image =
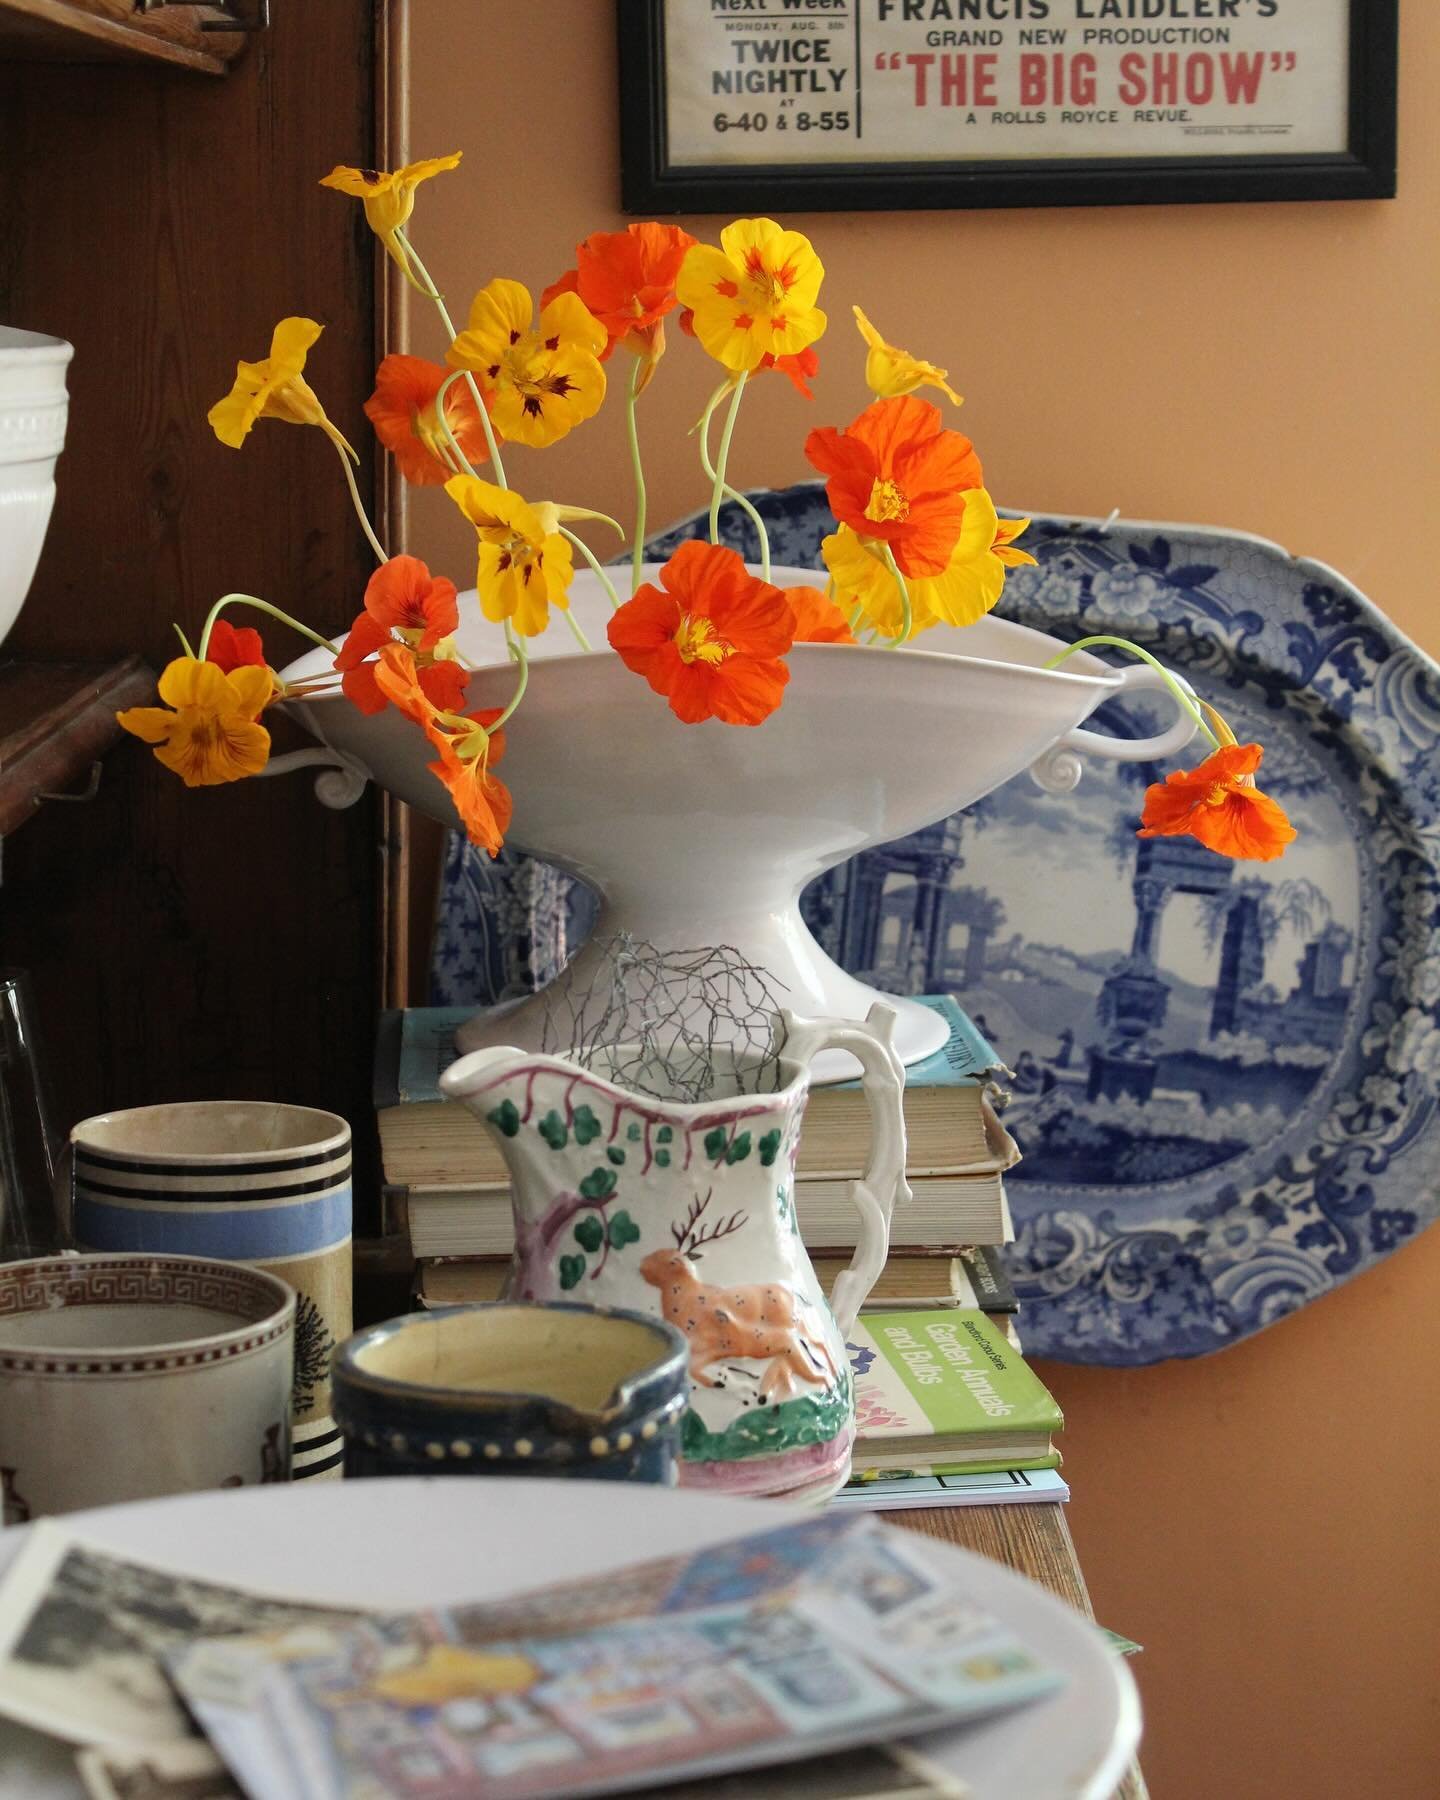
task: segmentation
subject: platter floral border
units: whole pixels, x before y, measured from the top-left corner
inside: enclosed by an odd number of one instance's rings
[[[1026,541],[1039,567],[1013,572],[999,609],[1006,617],[1068,639],[1101,630],[1121,633],[1182,671],[1205,697],[1300,734],[1325,767],[1360,859],[1361,915],[1352,998],[1335,1053],[1309,1101],[1277,1142],[1164,1190],[1173,1203],[1137,1222],[1121,1189],[1012,1182],[1017,1237],[1006,1257],[1022,1303],[1026,1352],[1080,1362],[1132,1365],[1206,1353],[1240,1340],[1353,1277],[1399,1247],[1440,1213],[1440,692],[1440,670],[1338,573],[1252,536],[1203,528],[1036,516]],[[592,918],[590,897],[564,877],[534,866],[487,872],[453,846],[442,891],[435,966],[437,1002],[460,1004],[503,998],[546,979]],[[816,566],[821,536],[834,527],[819,483],[755,495],[777,564]],[[736,507],[721,513],[725,539],[753,556],[753,535]],[[660,558],[705,526],[697,514],[648,546]],[[508,965],[492,922],[508,911]],[[474,951],[476,929],[488,935],[488,971]]]

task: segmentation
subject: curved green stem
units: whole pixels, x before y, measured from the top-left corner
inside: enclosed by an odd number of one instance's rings
[[[458,462],[455,473],[466,473],[475,478],[477,473],[458,441],[446,415],[446,401],[450,387],[468,372],[456,369],[442,381],[436,395],[435,405],[436,415],[452,457],[452,466]]]
[[[592,650],[592,646],[569,607],[559,608],[572,635],[582,650],[588,652]]]
[[[636,408],[640,378],[645,365],[643,359],[636,356],[626,400],[626,425],[635,494],[635,516],[632,551],[632,592],[640,584],[647,514],[647,496],[637,430]]]
[[[898,638],[891,643],[905,644],[910,638],[913,619],[911,601],[907,582],[899,568],[889,544],[883,543],[883,559],[897,587],[901,599],[902,609],[901,629]]]
[[[239,603],[254,607],[293,629],[319,647],[326,649],[333,656],[338,654],[337,646],[280,609],[257,597],[242,593],[231,593],[223,596],[214,604],[206,618],[200,640],[198,659],[205,661],[214,624],[224,609],[232,603]]]
[[[769,581],[771,570],[771,559],[769,539],[764,520],[745,494],[725,483],[723,490],[724,496],[734,501],[748,516],[756,530],[760,552],[762,579]],[[716,472],[710,458],[708,441],[710,420],[714,409],[729,384],[724,384],[716,393],[703,415],[698,427],[702,467],[707,477],[713,482]]]
[[[197,658],[195,653],[179,624],[175,623],[173,627],[180,642],[185,655],[193,660],[203,660],[203,658]]]
[[[388,554],[376,536],[358,490],[352,466],[343,443],[337,436],[331,438],[341,462],[353,506],[365,535],[379,562],[384,563],[389,560]]]
[[[505,631],[508,647],[512,658],[519,664],[519,678],[516,689],[509,702],[497,719],[486,728],[487,736],[492,736],[503,727],[513,714],[520,703],[527,688],[529,661],[523,639],[516,636],[506,620]]]
[[[562,525],[558,528],[562,536],[579,550],[597,576],[612,605],[612,609],[617,610],[621,603],[616,590],[606,570],[585,541]],[[587,642],[585,648],[591,648]]]
[[[1056,668],[1070,656],[1080,651],[1097,646],[1111,647],[1124,651],[1157,670],[1179,706],[1192,717],[1216,750],[1220,748],[1220,741],[1205,718],[1200,705],[1185,689],[1171,672],[1150,653],[1129,640],[1106,634],[1097,634],[1085,637],[1071,644],[1043,665],[1046,670]]]
[[[429,291],[427,295],[435,304],[443,326],[452,343],[458,334],[443,297],[425,265],[411,244],[403,229],[397,229],[396,236],[414,266],[426,283]],[[464,374],[478,411],[496,481],[502,487],[508,486],[492,424],[472,371],[464,370]]]
[[[731,442],[740,404],[745,390],[748,372],[742,369],[735,384],[733,396],[726,418],[717,459],[709,515],[709,537],[712,544],[718,543],[719,531],[719,511],[725,487],[725,474]]]

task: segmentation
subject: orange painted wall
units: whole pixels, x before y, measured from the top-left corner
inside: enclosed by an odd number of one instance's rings
[[[1387,203],[830,215],[791,218],[822,250],[832,324],[813,407],[775,379],[746,397],[733,466],[743,486],[782,485],[809,474],[799,447],[811,423],[847,420],[865,401],[848,303],[861,302],[893,339],[946,364],[968,401],[961,416],[1001,503],[1049,511],[1207,522],[1256,532],[1340,567],[1431,652],[1440,652],[1426,525],[1437,501],[1440,145],[1440,7],[1410,1],[1402,25],[1401,199]],[[1135,1666],[1148,1711],[1144,1766],[1156,1800],[1327,1800],[1374,1794],[1417,1800],[1440,1791],[1440,1261],[1440,1233],[1432,1233],[1338,1294],[1220,1357],[1130,1372],[1043,1366],[1066,1411],[1072,1523],[1100,1617],[1148,1647]],[[515,275],[537,290],[568,265],[578,236],[620,226],[612,0],[417,0],[412,9],[412,154],[466,150],[463,168],[423,189],[412,235],[458,312],[492,274]],[[698,349],[682,340],[642,403],[656,527],[701,503],[701,481],[683,437],[712,382]],[[547,453],[512,452],[507,474],[526,493],[627,513],[630,495],[618,406]],[[470,549],[443,496],[423,494],[416,504],[409,546],[468,582]],[[417,304],[411,349],[438,356],[444,343]],[[722,219],[682,221],[712,239]]]

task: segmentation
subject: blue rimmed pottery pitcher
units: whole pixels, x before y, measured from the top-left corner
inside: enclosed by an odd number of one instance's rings
[[[682,1429],[682,1484],[733,1493],[818,1498],[838,1488],[848,1476],[855,1421],[844,1336],[884,1264],[894,1199],[905,1193],[904,1073],[892,1046],[893,1010],[876,1004],[864,1024],[778,1015],[778,1058],[726,1053],[706,1100],[689,1102],[640,1093],[566,1058],[502,1047],[480,1050],[454,1063],[440,1079],[443,1092],[464,1102],[494,1135],[511,1174],[516,1246],[506,1292],[510,1300],[570,1300],[647,1312],[676,1326],[688,1344],[689,1402]],[[826,1048],[847,1050],[860,1060],[873,1137],[864,1176],[851,1187],[860,1216],[855,1257],[826,1302],[799,1234],[793,1198],[794,1169],[813,1058]],[[631,1067],[632,1048],[612,1050],[607,1067]]]

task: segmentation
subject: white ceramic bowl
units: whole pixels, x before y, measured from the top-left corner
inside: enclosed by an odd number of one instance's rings
[[[9,633],[28,591],[46,534],[55,493],[54,468],[65,438],[68,407],[66,369],[74,348],[64,340],[0,325],[0,641]]]
[[[624,932],[664,949],[731,945],[779,984],[781,1003],[812,1016],[861,1020],[880,994],[835,966],[804,925],[796,903],[809,880],[860,851],[910,834],[970,804],[1027,767],[1057,796],[1076,786],[1082,753],[1117,760],[1163,759],[1184,746],[1196,727],[1185,717],[1155,739],[1122,741],[1078,728],[1104,700],[1161,683],[1146,666],[1114,667],[1083,651],[1055,671],[1043,665],[1066,647],[1061,641],[991,616],[963,630],[937,626],[907,649],[803,643],[789,653],[790,679],[781,708],[760,726],[683,725],[607,645],[609,606],[592,573],[583,571],[572,586],[572,606],[594,649],[582,653],[559,618],[533,642],[528,691],[507,730],[508,750],[500,772],[515,797],[509,843],[586,878],[603,897],[599,936]],[[367,717],[338,694],[293,707],[308,729],[361,779],[319,790],[329,805],[357,796],[365,775],[444,824],[457,823],[448,795],[427,767],[434,754],[421,732],[393,708]],[[460,649],[478,665],[467,696],[471,705],[500,706],[514,689],[495,627],[483,623],[473,593],[461,595]],[[532,1002],[482,1030],[461,1030],[461,1049],[496,1041],[533,1049],[543,1041],[544,1005]],[[940,1048],[946,1028],[934,1012],[897,997],[897,1049],[907,1064]],[[285,669],[286,680],[319,675],[333,660],[321,649]],[[814,571],[776,567],[772,578],[783,586],[824,581]],[[577,957],[569,981],[595,979],[594,951]],[[308,750],[274,762],[273,772],[327,755]]]

